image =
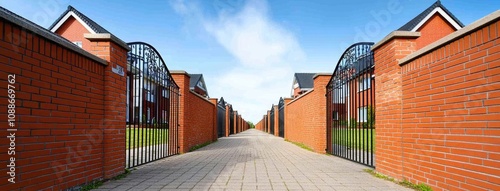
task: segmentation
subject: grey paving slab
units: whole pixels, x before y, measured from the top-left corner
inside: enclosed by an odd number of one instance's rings
[[[221,138],[216,142],[196,151],[171,157],[138,167],[129,175],[121,180],[105,182],[98,190],[412,190],[384,180],[375,178],[362,170],[368,167],[339,158],[311,152],[298,147],[277,137],[252,129],[229,137]]]

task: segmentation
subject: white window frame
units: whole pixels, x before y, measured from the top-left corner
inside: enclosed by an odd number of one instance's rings
[[[371,78],[369,77],[361,77],[358,81],[358,86],[359,92],[367,90],[371,88]]]
[[[366,106],[364,107],[358,107],[358,113],[357,122],[367,122],[368,116],[367,117],[368,111],[367,113],[367,108]]]
[[[153,82],[149,81],[146,81],[144,85],[144,91],[146,91],[145,99],[150,102],[155,103],[155,86],[153,86]]]
[[[337,111],[332,111],[332,119],[335,120],[339,120],[339,112]]]

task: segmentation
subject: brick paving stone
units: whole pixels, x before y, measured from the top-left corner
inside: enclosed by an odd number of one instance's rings
[[[216,142],[194,152],[174,156],[138,167],[126,177],[120,180],[107,182],[98,190],[229,190],[411,190],[391,182],[375,178],[362,170],[369,168],[337,157],[310,152],[300,148],[277,137],[252,129],[229,137],[221,138]]]

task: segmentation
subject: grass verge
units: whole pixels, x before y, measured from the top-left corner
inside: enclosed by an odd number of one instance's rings
[[[429,186],[423,183],[417,184],[412,183],[406,180],[400,181],[395,180],[395,179],[379,173],[375,171],[372,169],[364,169],[365,172],[367,172],[375,177],[393,182],[406,187],[409,188],[419,191],[432,191],[432,188]]]
[[[288,142],[289,142],[301,148],[309,151],[314,152],[314,150],[308,146],[302,143],[296,142],[291,141],[287,139],[284,140]]]

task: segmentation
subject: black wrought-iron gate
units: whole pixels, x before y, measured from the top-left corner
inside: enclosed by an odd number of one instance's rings
[[[371,50],[373,43],[357,43],[349,47],[343,54],[338,63],[331,79],[327,87],[327,123],[331,137],[327,137],[327,141],[331,146],[331,154],[351,160],[365,165],[374,167],[375,135],[375,92],[374,69],[374,56]]]
[[[235,134],[234,127],[235,127],[234,124],[234,112],[232,107],[231,105],[229,109],[231,110],[229,111],[230,117],[230,126],[229,124],[230,130],[230,135],[233,134]]]
[[[283,98],[280,98],[278,106],[279,110],[279,125],[278,123],[279,130],[279,136],[284,138],[284,121],[285,123],[284,116],[284,102]]]
[[[217,117],[218,133],[218,137],[222,137],[225,136],[226,116],[226,104],[223,98],[221,98],[217,105],[218,106]]]
[[[126,167],[130,168],[173,155],[179,154],[178,143],[178,124],[179,102],[179,88],[173,79],[165,63],[156,49],[147,43],[139,42],[127,43],[132,50],[128,52],[127,65],[127,105],[126,118],[127,122],[126,133]]]
[[[274,105],[273,103],[271,110],[270,111],[270,129],[269,127],[270,132],[268,133],[273,134],[274,134],[275,117]]]

